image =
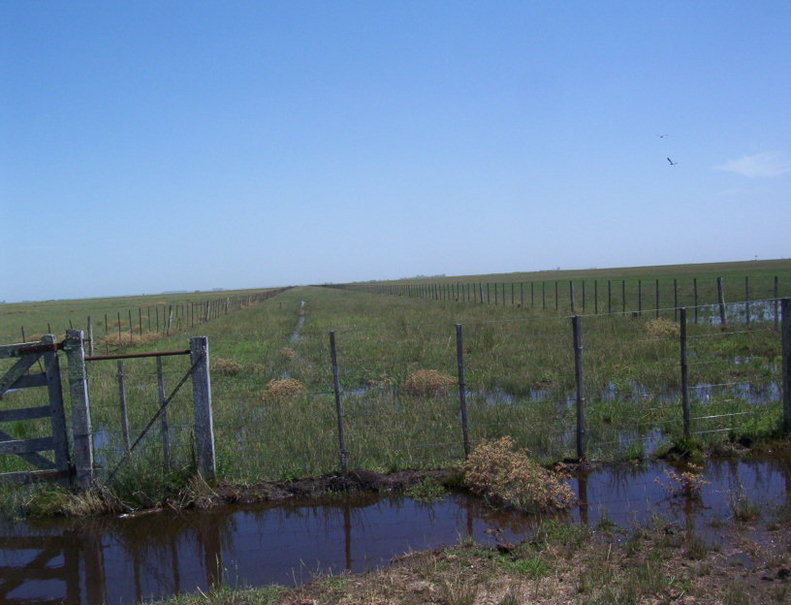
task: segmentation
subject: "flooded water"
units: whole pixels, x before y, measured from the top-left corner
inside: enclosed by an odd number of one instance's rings
[[[210,587],[223,583],[236,586],[302,583],[318,572],[362,571],[382,564],[403,553],[456,543],[468,535],[483,543],[493,543],[492,532],[512,542],[529,537],[540,520],[535,517],[498,511],[475,499],[454,493],[435,503],[421,503],[407,498],[353,497],[323,502],[292,502],[276,506],[230,507],[215,511],[159,512],[130,517],[109,517],[86,520],[56,520],[0,524],[0,603],[60,602],[98,604],[132,603]],[[570,480],[580,503],[567,517],[570,521],[596,525],[604,518],[625,527],[645,522],[656,512],[696,530],[709,541],[722,541],[721,524],[732,518],[731,501],[739,493],[768,508],[791,503],[791,466],[787,460],[770,459],[759,461],[714,461],[707,463],[700,501],[674,497],[674,481],[665,473],[670,467],[660,463],[602,468]]]

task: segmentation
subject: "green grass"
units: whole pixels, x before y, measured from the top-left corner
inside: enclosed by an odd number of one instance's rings
[[[407,394],[401,386],[414,370],[431,369],[453,377],[457,374],[455,323],[463,324],[469,427],[472,444],[508,434],[540,461],[549,462],[575,455],[574,367],[570,319],[549,310],[375,294],[352,290],[305,287],[287,290],[277,296],[193,327],[186,319],[179,333],[161,336],[157,342],[128,350],[187,349],[189,333],[209,336],[218,470],[221,481],[244,483],[325,473],[339,470],[335,404],[330,363],[328,330],[336,331],[349,466],[382,471],[453,466],[464,458],[456,386],[430,397]],[[651,331],[655,313],[583,316],[582,321],[589,457],[602,459],[641,458],[682,440],[678,339],[673,335]],[[780,339],[771,322],[723,328],[703,322],[688,325],[691,386],[748,382],[752,389],[779,382]],[[174,456],[172,469],[164,471],[158,423],[130,460],[121,463],[112,487],[133,505],[147,506],[186,482],[193,470],[191,389],[188,382],[167,409]],[[693,430],[702,447],[742,437],[753,439],[776,434],[781,418],[780,403],[749,404],[739,394],[740,385],[694,389],[708,397],[692,397]],[[93,426],[108,447],[98,453],[99,476],[106,478],[123,457],[115,361],[96,361],[89,364]],[[154,359],[128,360],[125,365],[131,434],[134,439],[156,411],[158,399]],[[98,301],[35,303],[27,308],[38,323],[64,324],[69,312],[102,316],[102,305],[117,305],[121,299]],[[272,401],[262,396],[266,383],[286,375],[303,382],[308,393],[290,400]],[[788,287],[788,260],[775,263],[741,265],[725,275],[729,284],[750,269],[764,271],[764,277],[785,269],[780,286]],[[166,392],[170,392],[189,367],[188,357],[164,357]],[[3,429],[21,437],[46,435],[47,421],[4,424]],[[4,408],[39,404],[43,389],[7,394]],[[18,320],[17,305],[0,305],[0,328]],[[2,456],[0,471],[29,468],[18,457]],[[610,277],[650,275],[651,267],[614,273]],[[289,340],[302,310],[305,319],[298,341]],[[165,297],[124,301],[147,306]],[[670,269],[652,274],[665,278]],[[678,276],[693,276],[678,267]],[[662,316],[672,321],[672,310]]]

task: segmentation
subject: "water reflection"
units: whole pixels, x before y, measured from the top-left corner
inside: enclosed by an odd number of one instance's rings
[[[224,584],[235,585],[292,584],[307,581],[317,572],[364,571],[403,553],[455,543],[468,535],[483,543],[493,543],[495,536],[514,543],[531,535],[540,519],[516,513],[504,513],[463,495],[452,495],[437,503],[425,504],[405,498],[366,496],[320,503],[296,502],[278,506],[236,507],[211,512],[153,513],[135,517],[0,524],[0,603],[60,602],[96,604],[132,603]],[[656,512],[687,527],[687,532],[714,541],[723,539],[713,523],[731,518],[729,495],[740,489],[754,501],[774,506],[791,502],[791,474],[787,460],[771,459],[760,461],[719,461],[706,464],[706,481],[698,500],[679,498],[671,494],[665,474],[668,467],[662,463],[628,464],[596,470],[572,479],[579,505],[569,514],[572,520],[594,526],[605,520],[625,527],[646,522]]]

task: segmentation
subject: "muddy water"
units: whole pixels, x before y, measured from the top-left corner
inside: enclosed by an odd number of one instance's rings
[[[131,517],[0,524],[0,602],[132,603],[221,584],[238,585],[292,584],[307,581],[317,572],[361,571],[381,564],[402,553],[456,543],[468,535],[483,543],[492,543],[497,535],[512,542],[529,536],[539,521],[536,517],[496,511],[477,500],[456,494],[426,505],[407,498],[354,497],[324,502],[292,502],[277,506],[236,507],[210,512],[154,513]],[[603,468],[571,480],[580,502],[568,517],[573,521],[596,525],[603,517],[622,526],[645,522],[656,513],[680,522],[711,541],[719,541],[732,515],[730,503],[734,493],[742,493],[768,510],[791,501],[791,465],[788,460],[768,459],[760,461],[717,461],[706,464],[706,481],[699,502],[672,496],[674,485],[663,463]]]

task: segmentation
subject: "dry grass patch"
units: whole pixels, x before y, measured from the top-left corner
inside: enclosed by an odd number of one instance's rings
[[[472,492],[499,503],[532,512],[544,512],[569,509],[575,502],[575,497],[571,488],[560,476],[545,469],[529,457],[528,450],[515,448],[513,438],[506,436],[498,440],[484,441],[476,447],[462,466],[464,473],[464,482]]]
[[[292,348],[288,347],[284,347],[279,350],[279,355],[283,358],[289,360],[294,360],[297,356],[297,352]]]
[[[678,337],[680,332],[679,324],[673,321],[663,318],[655,318],[650,320],[646,324],[646,331],[651,338],[662,339],[673,339]]]
[[[448,390],[457,383],[454,378],[434,370],[421,369],[414,372],[403,383],[402,388],[409,394],[414,396],[433,397],[437,397],[446,394]]]
[[[108,346],[118,348],[128,346],[133,346],[149,344],[153,343],[159,340],[163,336],[155,332],[145,331],[141,334],[137,332],[130,334],[129,332],[113,333],[106,334],[103,339],[103,343]]]
[[[307,394],[307,390],[302,382],[296,379],[290,378],[284,379],[277,379],[269,381],[264,389],[263,396],[264,400],[274,402],[288,401]]]
[[[214,358],[212,361],[212,370],[224,376],[235,376],[241,373],[243,368],[241,364],[235,361],[223,358]]]

